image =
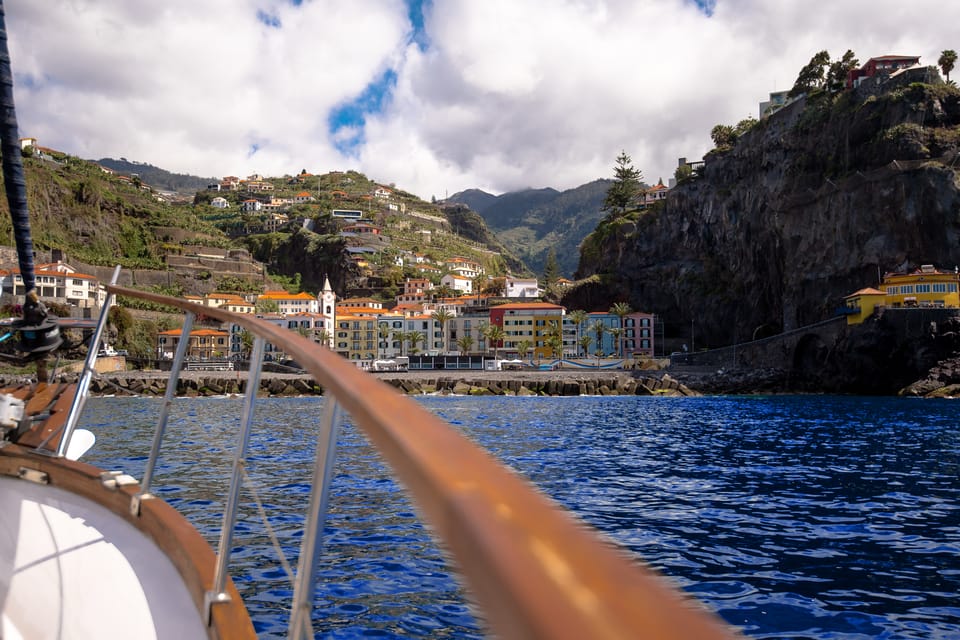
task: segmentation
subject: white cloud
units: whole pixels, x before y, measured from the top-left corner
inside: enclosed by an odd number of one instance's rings
[[[354,168],[429,199],[474,186],[497,192],[529,186],[566,188],[611,175],[615,156],[624,149],[650,182],[671,177],[678,157],[697,158],[710,149],[709,130],[757,114],[757,104],[771,91],[790,88],[800,68],[821,48],[838,57],[849,47],[862,59],[892,53],[920,55],[925,64],[934,64],[942,48],[957,48],[952,27],[960,22],[960,3],[841,0],[718,0],[710,17],[688,0],[556,0],[548,5],[532,0],[434,0],[426,15],[427,49],[408,44],[412,29],[402,0],[306,1],[300,6],[281,0],[166,1],[22,0],[7,5],[22,135],[37,136],[43,144],[86,157],[122,156],[201,175],[276,174]],[[342,157],[336,146],[358,130],[327,131],[330,110],[353,100],[390,67],[397,72],[397,85],[382,113],[368,115],[357,157]],[[258,11],[281,25],[276,29],[257,19]]]

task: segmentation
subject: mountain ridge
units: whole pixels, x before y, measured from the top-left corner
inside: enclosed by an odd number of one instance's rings
[[[459,202],[476,211],[502,242],[536,273],[542,273],[549,253],[553,249],[562,275],[569,276],[577,270],[580,243],[593,230],[604,215],[601,209],[607,191],[612,181],[608,179],[598,179],[573,188],[561,191],[553,188],[525,189],[495,196],[478,189],[470,189],[453,195],[445,202]]]

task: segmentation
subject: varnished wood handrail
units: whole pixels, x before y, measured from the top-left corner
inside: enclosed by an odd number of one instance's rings
[[[420,405],[328,349],[297,334],[256,317],[117,286],[106,287],[111,293],[147,300],[241,326],[291,354],[349,414],[394,470],[456,561],[495,632],[501,637],[558,639],[645,638],[655,639],[730,638],[737,635],[706,609],[577,520],[530,484]]]

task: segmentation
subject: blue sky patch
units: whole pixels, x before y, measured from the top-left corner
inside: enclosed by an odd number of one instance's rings
[[[694,4],[696,4],[701,11],[708,16],[712,16],[714,12],[717,0],[693,0]]]
[[[382,113],[397,82],[397,72],[393,69],[388,69],[369,83],[362,93],[353,100],[340,105],[332,110],[328,117],[328,129],[335,147],[345,155],[355,155],[358,149],[366,142],[364,128],[368,116]],[[429,10],[433,0],[405,0],[412,31],[410,42],[415,43],[422,51],[428,49],[429,41],[425,27],[425,15]]]
[[[365,141],[363,130],[368,115],[381,113],[385,105],[389,100],[390,93],[396,85],[397,75],[393,69],[388,69],[366,87],[357,98],[334,109],[328,117],[328,129],[335,139],[334,144],[341,153],[352,154],[358,146],[362,145]]]
[[[257,17],[258,21],[272,28],[279,28],[282,26],[279,18],[273,15],[269,14],[262,10],[257,10]]]
[[[428,46],[429,40],[426,33],[424,21],[425,13],[429,10],[432,0],[406,0],[408,11],[408,16],[413,29],[411,41],[417,44],[421,51],[425,50]]]

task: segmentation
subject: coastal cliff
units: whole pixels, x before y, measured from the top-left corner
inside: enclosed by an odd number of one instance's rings
[[[877,286],[879,273],[930,263],[949,269],[960,262],[960,152],[960,90],[943,82],[935,68],[917,69],[834,96],[822,94],[802,98],[754,125],[730,149],[708,153],[702,171],[675,187],[663,204],[632,215],[609,216],[582,244],[578,277],[588,279],[563,298],[569,308],[587,308],[604,301],[621,299],[638,309],[655,311],[664,321],[666,337],[686,339],[695,331],[697,347],[713,347],[777,333],[831,317],[844,296],[866,286]]]

